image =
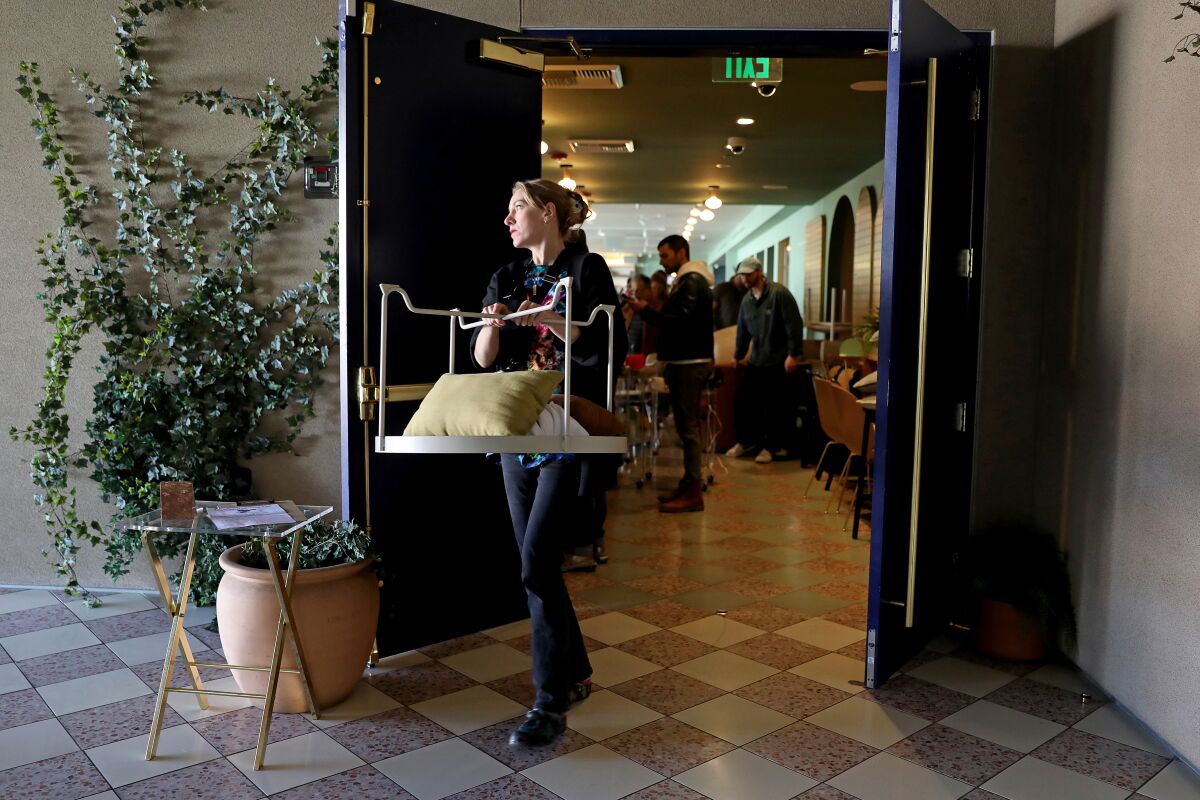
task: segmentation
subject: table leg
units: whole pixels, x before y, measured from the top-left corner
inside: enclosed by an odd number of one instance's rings
[[[172,617],[181,616],[177,599],[171,593],[167,577],[150,535],[147,533],[142,536],[143,548],[148,553],[151,560],[152,571],[157,587],[165,605],[168,614]],[[195,660],[185,626],[181,631],[180,645],[193,687],[199,692],[203,692],[203,685],[198,669],[193,665]],[[209,704],[204,693],[196,695],[201,710],[208,710]]]
[[[165,708],[176,655],[183,632],[183,621],[190,590],[190,584],[194,570],[199,530],[193,529],[189,541],[185,558],[180,586],[177,613],[174,615],[151,727],[145,758],[150,761],[154,758],[161,731]],[[151,543],[149,552],[152,560],[162,569],[157,553]]]
[[[306,662],[290,604],[290,592],[298,557],[302,529],[295,531],[290,561],[286,577],[282,573],[273,539],[264,539],[264,551],[267,558],[280,607],[280,612],[270,668],[255,758],[254,769],[260,771],[264,758],[277,689],[286,632],[290,629],[299,672],[310,710],[316,718],[318,713],[309,681]]]

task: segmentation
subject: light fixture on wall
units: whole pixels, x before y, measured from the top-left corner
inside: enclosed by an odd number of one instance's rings
[[[704,202],[705,207],[712,210],[716,210],[720,208],[722,204],[722,201],[717,194],[719,186],[713,185],[709,185],[709,197]]]
[[[711,210],[706,208],[699,215],[699,219],[703,221],[712,221],[715,217],[715,213]]]
[[[562,164],[562,177],[558,183],[561,186],[569,191],[575,190],[577,183],[569,174],[568,169],[573,165],[567,164]]]

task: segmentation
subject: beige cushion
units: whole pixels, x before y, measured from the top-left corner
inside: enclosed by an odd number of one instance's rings
[[[444,374],[431,389],[404,431],[405,435],[487,436],[522,436],[527,435],[548,402],[554,389],[563,380],[562,372],[530,370],[519,372],[499,372],[475,374]]]

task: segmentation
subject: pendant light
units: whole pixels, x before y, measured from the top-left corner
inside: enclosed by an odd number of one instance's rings
[[[560,186],[569,191],[574,191],[578,183],[569,175],[568,168],[573,165],[567,164],[562,164],[562,179],[558,182]]]
[[[717,192],[720,186],[712,185],[708,187],[709,189],[709,196],[704,202],[705,207],[714,211],[718,209],[723,205],[722,200],[718,197]]]

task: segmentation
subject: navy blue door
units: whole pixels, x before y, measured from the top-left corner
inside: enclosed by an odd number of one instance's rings
[[[342,345],[344,498],[345,512],[369,526],[385,570],[378,644],[384,656],[528,616],[499,468],[478,456],[380,455],[368,443],[376,433],[375,423],[361,421],[355,376],[359,366],[378,366],[380,283],[399,284],[421,307],[478,309],[492,272],[516,256],[503,223],[513,181],[540,175],[541,74],[479,60],[480,42],[510,32],[388,0],[342,0],[351,4],[344,21],[341,85],[342,240],[343,306],[346,316]],[[395,310],[389,321],[389,384],[429,383],[448,370],[446,320],[439,317],[417,317]],[[417,404],[401,403],[388,406],[388,434],[400,434]],[[469,336],[459,336],[458,365],[469,364],[465,348]]]
[[[883,214],[879,385],[872,516],[871,589],[868,613],[867,686],[876,687],[954,619],[964,592],[957,559],[967,540],[970,508],[979,282],[978,215],[972,213],[979,190],[981,139],[980,57],[972,41],[918,0],[892,0],[889,42]]]

